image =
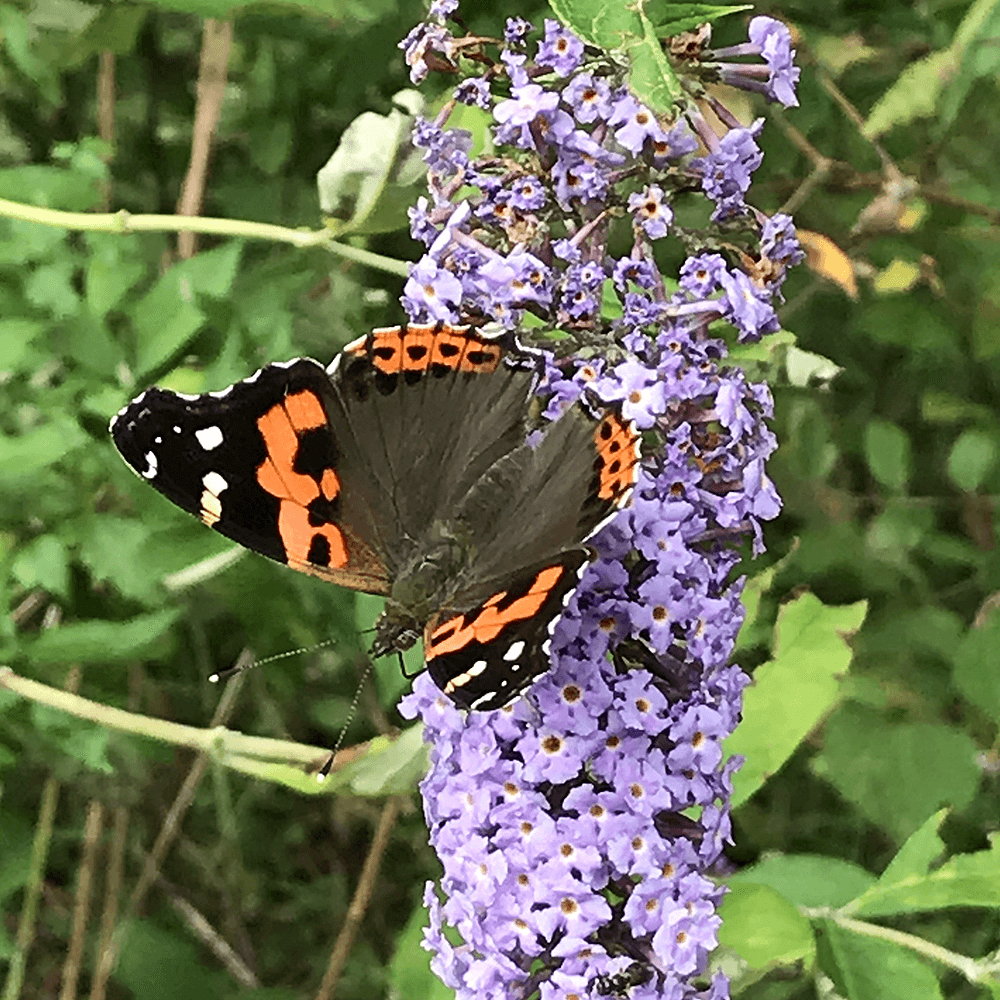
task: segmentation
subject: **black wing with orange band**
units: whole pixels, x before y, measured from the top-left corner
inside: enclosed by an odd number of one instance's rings
[[[357,448],[342,428],[338,434],[331,425],[331,382],[322,365],[308,358],[265,367],[252,377],[221,392],[190,397],[154,387],[125,407],[110,425],[114,443],[132,468],[174,503],[201,518],[209,526],[250,549],[297,569],[354,589],[375,593],[388,592],[391,570],[368,517],[358,512],[360,497],[356,481],[346,495],[343,480],[357,480],[350,461]]]

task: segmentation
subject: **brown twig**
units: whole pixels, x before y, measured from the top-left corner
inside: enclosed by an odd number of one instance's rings
[[[104,1000],[114,960],[112,945],[113,937],[116,926],[123,877],[125,851],[130,814],[128,807],[120,807],[114,810],[107,868],[107,874],[98,940],[95,950],[96,954],[90,996],[90,1000]]]
[[[383,855],[400,808],[399,797],[391,797],[385,803],[367,856],[363,866],[357,887],[350,903],[343,926],[334,944],[331,955],[315,1000],[331,1000],[334,994],[359,926],[372,895]]]
[[[789,142],[812,163],[812,170],[780,208],[780,212],[792,214],[803,204],[817,187],[826,181],[832,171],[835,161],[818,150],[796,127],[792,125],[780,114],[772,114],[768,117],[781,128]]]
[[[115,53],[110,50],[102,50],[99,55],[99,61],[96,92],[97,104],[98,134],[108,147],[108,163],[112,157],[115,137],[116,68]],[[112,200],[110,176],[104,186],[103,199],[103,211],[109,212]]]
[[[95,946],[94,970],[91,983],[90,1000],[104,1000],[114,960],[112,945],[117,922],[123,879],[128,826],[130,819],[130,810],[125,805],[115,809],[109,846],[103,902],[98,939]],[[134,662],[129,669],[129,692],[127,706],[129,711],[137,711],[141,702],[143,673]]]
[[[208,18],[204,22],[190,160],[177,204],[176,215],[199,216],[202,207],[212,143],[218,123],[225,92],[228,64],[233,34],[232,22]],[[192,257],[196,249],[196,233],[181,233],[178,238],[178,253],[182,260]]]
[[[34,940],[39,901],[42,893],[46,865],[54,827],[54,822],[61,783],[55,778],[50,776],[43,787],[33,842],[30,868],[18,924],[14,953],[10,959],[2,996],[3,1000],[18,1000],[23,985],[27,957]],[[64,686],[66,690],[75,693],[79,686],[80,672],[78,667],[71,667]]]
[[[184,898],[178,889],[161,875],[157,879],[157,886],[164,890],[170,903],[195,935],[231,974],[235,980],[245,987],[253,989],[260,989],[260,983],[252,969],[248,967],[241,957],[200,911]]]
[[[870,144],[881,160],[884,172],[891,179],[900,179],[903,175],[892,159],[879,142],[873,138],[864,134],[865,120],[828,74],[821,71],[817,75],[820,83],[830,95],[848,118],[856,127],[858,131]]]
[[[88,802],[85,824],[83,850],[79,870],[79,875],[74,905],[69,945],[63,967],[62,985],[58,1000],[75,1000],[84,949],[85,937],[89,916],[91,895],[104,817],[103,805],[98,799],[92,799]]]
[[[125,908],[126,920],[138,914],[148,891],[157,878],[162,861],[179,832],[181,823],[207,770],[209,762],[208,755],[203,752],[195,759],[164,820]],[[237,673],[228,682],[217,706],[211,723],[213,727],[223,725],[228,719],[234,707],[237,695],[242,685],[243,673]],[[120,926],[107,949],[109,967],[113,969],[123,942]],[[238,659],[249,661],[253,658],[246,649]]]
[[[36,589],[29,593],[11,612],[11,620],[15,627],[20,627],[38,610],[47,602],[47,596],[44,590]]]
[[[940,188],[928,185],[920,187],[919,192],[920,196],[928,200],[959,209],[984,218],[994,225],[1000,225],[1000,210],[993,207],[976,202],[960,197]]]

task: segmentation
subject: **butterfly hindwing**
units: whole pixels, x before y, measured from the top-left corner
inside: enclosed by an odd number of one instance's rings
[[[549,643],[552,629],[578,582],[580,570],[588,559],[583,549],[563,553],[556,561],[522,570],[510,577],[503,589],[489,596],[479,605],[463,613],[441,611],[428,622],[424,636],[425,664],[436,684],[460,707],[484,710],[500,708],[549,668]]]

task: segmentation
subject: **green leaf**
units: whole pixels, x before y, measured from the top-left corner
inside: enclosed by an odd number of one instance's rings
[[[866,604],[862,602],[844,607],[826,607],[812,594],[806,594],[781,609],[775,631],[775,658],[755,670],[753,683],[745,692],[743,722],[725,742],[726,755],[743,754],[747,761],[734,777],[733,806],[744,801],[781,767],[802,740],[832,708],[839,696],[839,676],[847,671],[852,655],[843,637],[857,630],[864,619]]]
[[[866,427],[864,443],[866,460],[873,475],[882,485],[892,490],[900,490],[906,485],[911,473],[911,448],[909,439],[905,432],[897,425],[883,420],[871,420]]]
[[[870,820],[900,839],[906,838],[945,803],[962,810],[971,802],[979,783],[980,773],[976,763],[977,748],[968,735],[944,724],[926,723],[889,723],[876,711],[849,702],[838,710],[828,723],[824,750],[813,762],[815,770],[834,785],[849,800],[855,803]]]
[[[720,906],[719,913],[723,921],[718,933],[720,943],[733,949],[751,968],[760,969],[779,964],[791,964],[810,955],[814,948],[813,936],[808,919],[801,914],[795,905],[770,886],[742,882],[733,887]]]
[[[956,855],[932,871],[931,866],[945,850],[945,845],[936,832],[948,811],[942,809],[929,819],[904,845],[875,885],[857,899],[846,911],[853,915],[868,916],[884,916],[959,906],[1000,907],[1000,844],[994,842],[989,850]]]
[[[33,835],[30,825],[19,816],[10,810],[5,808],[0,814],[0,841],[5,847],[0,853],[0,905],[5,904],[8,899],[26,884],[30,871]]]
[[[914,877],[921,877],[927,874],[932,864],[942,857],[946,848],[937,831],[948,813],[945,808],[931,815],[905,842],[886,868],[879,879],[877,888],[882,888],[904,882]]]
[[[844,369],[827,358],[815,353],[804,351],[791,343],[785,354],[785,370],[790,385],[803,388],[813,384],[826,385]]]
[[[973,906],[994,909],[1000,908],[1000,845],[994,843],[989,850],[954,856],[938,868],[923,876],[911,875],[890,883],[883,879],[850,908],[852,913],[862,916],[886,916],[902,913],[924,911],[959,906]]]
[[[132,5],[119,0],[112,6],[99,8],[98,16],[90,23],[78,41],[74,54],[80,59],[86,54],[109,50],[117,55],[123,55],[133,50],[140,29],[152,8],[142,5]]]
[[[33,704],[30,709],[32,724],[37,731],[47,733],[59,750],[91,769],[104,774],[114,773],[114,768],[107,755],[111,737],[110,730],[94,723],[78,719],[54,708],[39,704]]]
[[[770,380],[780,373],[785,372],[787,350],[796,343],[796,337],[791,331],[780,330],[754,343],[735,343],[729,346],[728,354],[720,363],[727,367],[732,366],[740,368],[750,377],[756,379],[764,378]]]
[[[415,114],[423,109],[423,98],[416,91],[402,91],[393,99],[407,108],[407,113],[395,108],[387,115],[365,112],[354,119],[342,135],[338,147],[316,177],[321,209],[336,222],[328,222],[338,234],[368,234],[395,230],[406,224],[406,207],[413,203],[426,170],[421,157],[411,144],[409,138]]]
[[[34,31],[25,14],[13,5],[0,5],[0,38],[4,50],[15,66],[41,89],[45,97],[53,103],[57,103],[59,99],[59,89],[54,67],[48,65],[39,52],[39,47],[34,44]]]
[[[145,265],[130,252],[135,245],[127,237],[93,233],[88,235],[88,251],[84,286],[87,304],[94,316],[102,317],[119,302],[123,295],[141,279],[146,271]]]
[[[985,77],[994,77],[1000,65],[1000,7],[996,0],[978,0],[969,6],[956,33],[950,50],[958,55],[957,70],[949,81],[940,101],[939,127],[943,130],[952,124],[976,81]]]
[[[28,655],[34,663],[99,663],[155,655],[156,648],[172,626],[184,613],[182,609],[168,609],[119,622],[92,620],[69,623],[42,632],[35,640],[25,644]]]
[[[232,983],[227,974],[220,971],[210,971],[204,967],[199,946],[181,931],[168,931],[149,921],[134,920],[119,928],[122,938],[122,946],[115,972],[116,980],[142,1000],[202,1000],[232,996]]]
[[[100,200],[101,192],[93,177],[64,167],[32,164],[0,170],[0,197],[46,207],[72,211],[86,211],[94,208]],[[31,228],[40,232],[39,238],[52,245],[65,240],[65,231],[38,223],[12,220],[12,231]]]
[[[86,442],[86,436],[76,422],[64,417],[33,429],[19,436],[0,435],[0,486],[22,479],[52,465]]]
[[[159,574],[155,572],[144,552],[150,534],[149,527],[136,520],[102,513],[93,517],[84,527],[80,547],[80,558],[90,571],[94,581],[100,583],[109,582],[125,597],[152,603],[161,594]]]
[[[349,787],[354,794],[368,796],[380,796],[413,791],[429,766],[429,751],[423,740],[423,726],[418,724],[404,731],[398,739],[388,745],[379,753],[370,753],[349,769]]]
[[[973,492],[981,486],[996,466],[998,451],[996,436],[976,429],[968,429],[962,433],[952,446],[948,459],[948,474],[952,481],[958,488],[967,492]]]
[[[217,299],[227,298],[232,291],[244,245],[242,240],[233,239],[216,248],[200,252],[194,256],[175,265],[168,274],[176,281],[182,297],[189,297],[191,293]]]
[[[421,946],[424,928],[430,925],[427,908],[419,904],[413,911],[403,931],[397,939],[396,949],[388,968],[389,994],[399,998],[427,1000],[454,1000],[454,991],[445,985],[431,970],[430,963],[432,955]]]
[[[820,967],[833,982],[839,994],[847,1000],[932,1000],[942,997],[938,981],[929,968],[910,951],[876,938],[851,932],[830,921],[817,921],[817,955]]]
[[[38,537],[19,551],[15,557],[11,569],[15,578],[26,588],[38,587],[63,597],[68,597],[70,584],[69,559],[65,545],[53,535],[47,534]]]
[[[650,19],[655,22],[657,36],[663,38],[694,29],[704,23],[711,23],[725,16],[753,9],[753,4],[745,4],[730,6],[724,6],[702,3],[649,3],[647,9]]]
[[[872,887],[876,880],[868,871],[856,864],[838,858],[815,855],[798,854],[767,857],[726,880],[729,885],[736,886],[745,882],[768,886],[799,907],[842,907]]]
[[[981,626],[970,628],[961,639],[954,655],[954,680],[956,686],[963,696],[985,712],[995,723],[1000,724],[1000,672],[997,668],[1000,645],[1000,613],[994,611]]]
[[[601,0],[552,0],[551,7],[559,19],[583,40],[597,47],[610,50],[623,49],[631,42],[642,37],[643,29],[638,15],[631,4]]]
[[[25,284],[25,294],[29,302],[41,309],[50,312],[57,318],[61,318],[73,315],[78,311],[80,302],[79,297],[75,289],[76,269],[74,263],[67,258],[48,264],[41,264],[32,271]]]
[[[205,316],[193,303],[193,289],[190,281],[180,284],[176,266],[160,278],[150,291],[137,302],[131,312],[136,334],[136,375],[141,377],[162,366],[179,352],[193,337],[205,320]]]
[[[673,118],[676,114],[677,105],[683,100],[684,93],[679,81],[668,61],[653,25],[645,11],[647,0],[636,0],[635,9],[641,25],[641,36],[625,44],[631,64],[629,79],[630,88],[637,98],[653,111]]]
[[[0,319],[0,373],[20,370],[21,366],[30,354],[29,349],[34,338],[47,329],[47,325],[37,320],[18,317]]]
[[[932,53],[906,67],[894,83],[874,105],[863,128],[863,135],[868,139],[874,138],[900,125],[907,125],[920,118],[934,116],[944,85],[956,69],[956,57],[949,49]]]

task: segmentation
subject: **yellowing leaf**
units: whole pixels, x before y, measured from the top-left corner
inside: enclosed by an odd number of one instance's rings
[[[899,259],[895,259],[880,273],[872,281],[872,289],[879,294],[884,295],[905,292],[914,287],[921,279],[921,271],[919,265],[912,262]]]
[[[825,36],[820,38],[814,47],[820,63],[833,75],[838,77],[850,66],[874,60],[880,56],[880,50],[867,45],[859,33],[852,33],[845,36]]]
[[[806,254],[806,265],[815,273],[836,283],[853,299],[857,299],[858,293],[853,264],[845,252],[830,238],[820,233],[799,229],[797,233],[800,242]]]

